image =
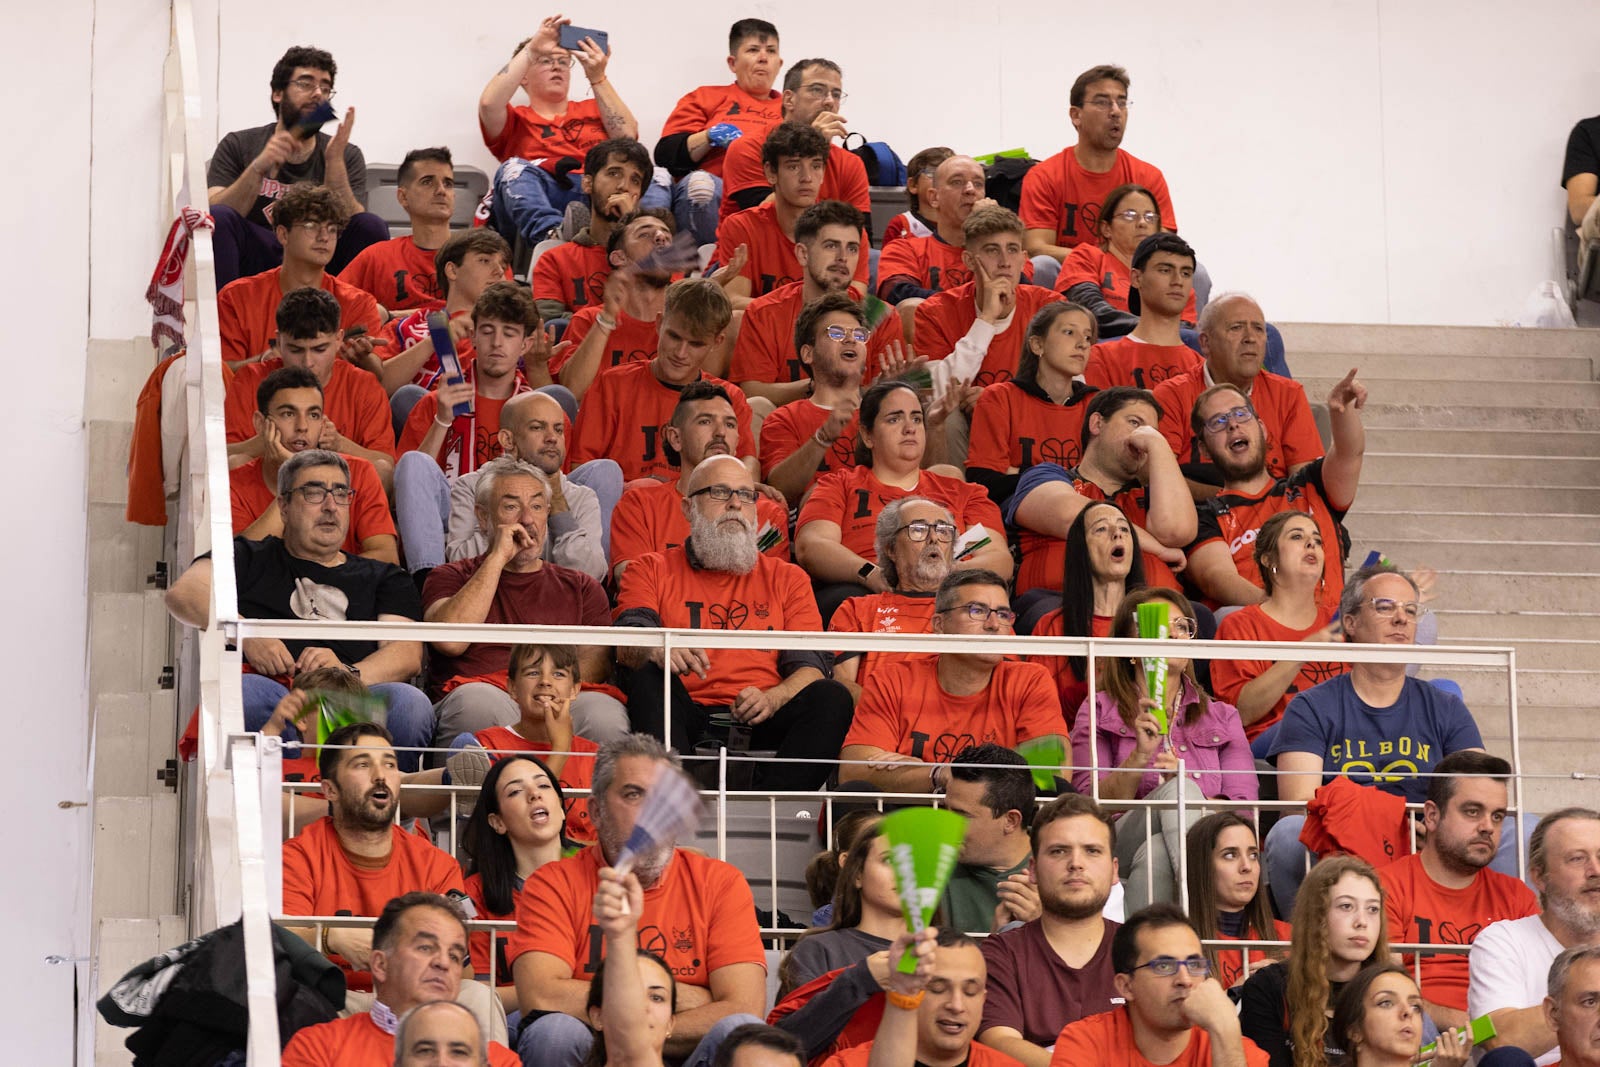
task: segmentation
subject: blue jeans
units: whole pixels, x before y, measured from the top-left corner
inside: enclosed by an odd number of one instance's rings
[[[389,682],[369,686],[371,692],[383,699],[387,707],[385,724],[394,740],[399,768],[408,773],[419,769],[420,753],[414,750],[430,745],[433,737],[435,720],[432,704],[424,693],[407,683]],[[241,677],[245,729],[259,731],[270,718],[275,707],[289,690],[273,678],[247,673]],[[281,734],[285,742],[301,740],[298,732],[292,726]]]
[[[568,478],[574,483],[585,486],[595,492],[600,512],[603,549],[608,560],[610,556],[611,515],[624,489],[624,479],[619,465],[612,459],[598,459],[586,462],[568,473]]]
[[[450,513],[450,486],[437,461],[423,452],[409,451],[399,455],[394,474],[394,498],[396,527],[403,546],[407,569],[413,573],[445,563],[446,536]]]
[[[490,225],[512,244],[519,233],[531,247],[543,240],[562,223],[567,207],[574,201],[587,202],[581,190],[581,177],[575,172],[569,176],[570,185],[565,185],[550,172],[519,157],[514,157],[501,164],[493,177]],[[665,171],[659,171],[646,188],[638,205],[640,209],[668,207],[672,198],[666,186]]]
[[[723,192],[723,182],[720,177],[707,174],[714,181],[714,193],[710,200],[701,204],[691,202],[687,194],[687,185],[694,174],[690,174],[674,183],[671,193],[672,208],[676,217],[678,233],[691,233],[699,245],[714,244],[717,238],[718,218]]]
[[[517,1051],[526,1067],[581,1067],[594,1043],[595,1033],[583,1022],[572,1016],[557,1012],[551,1012],[527,1021],[517,1039]],[[737,1013],[725,1017],[713,1024],[684,1063],[682,1067],[707,1067],[713,1059],[718,1047],[728,1034],[741,1025],[765,1021],[750,1014]]]
[[[273,231],[250,220],[225,205],[212,205],[211,212],[214,224],[213,245],[218,290],[233,280],[263,272],[281,266],[283,250]],[[388,224],[379,216],[369,212],[361,212],[351,217],[337,243],[334,256],[326,268],[327,273],[336,275],[362,250],[372,244],[390,239]]]
[[[1050,255],[1038,255],[1031,257],[1034,272],[1031,284],[1049,289],[1053,289],[1063,263]]]

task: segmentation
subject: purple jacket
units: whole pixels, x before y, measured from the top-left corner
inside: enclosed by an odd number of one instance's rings
[[[1255,762],[1235,706],[1212,698],[1192,724],[1185,716],[1174,721],[1170,729],[1172,747],[1206,797],[1240,800],[1258,800],[1259,786],[1255,773]],[[1102,779],[1113,771],[1138,747],[1135,731],[1123,721],[1112,698],[1102,690],[1093,697],[1097,704],[1095,745]],[[1088,700],[1084,701],[1071,729],[1072,762],[1080,768],[1073,773],[1072,786],[1086,796],[1092,791]],[[1161,785],[1160,775],[1154,771],[1143,774],[1135,798],[1142,798]],[[1180,704],[1186,707],[1199,702],[1200,693],[1186,678]],[[1219,771],[1245,771],[1252,772],[1223,774]]]

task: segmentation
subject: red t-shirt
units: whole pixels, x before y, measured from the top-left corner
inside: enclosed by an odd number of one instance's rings
[[[931,360],[943,359],[953,353],[957,342],[965,336],[976,320],[975,283],[970,283],[935,294],[918,305],[914,315],[914,330],[917,352]],[[1007,328],[993,337],[974,382],[982,387],[1010,379],[1016,370],[1028,324],[1041,307],[1060,298],[1059,294],[1042,287],[1023,284],[1016,287],[1016,305]]]
[[[388,1067],[395,1058],[395,1037],[381,1029],[372,1020],[370,1012],[362,1013],[303,1028],[295,1032],[283,1050],[281,1060],[282,1067]],[[496,1042],[489,1042],[488,1049],[490,1067],[521,1067],[520,1056]]]
[[[516,156],[530,161],[545,158],[575,157],[581,161],[588,150],[607,138],[598,103],[592,99],[567,101],[566,113],[558,117],[546,117],[538,114],[532,107],[507,104],[505,125],[498,137],[491,137],[480,121],[480,132],[487,148],[500,162]]]
[[[360,555],[365,539],[381,536],[396,536],[396,530],[381,482],[370,462],[359,457],[346,456],[350,469],[350,485],[355,494],[351,502],[347,536],[342,548],[347,554]],[[234,534],[240,534],[270,508],[277,496],[276,487],[268,487],[261,474],[262,460],[257,459],[229,471],[231,511]]]
[[[1065,555],[1065,540],[1017,525],[1021,559],[1015,585],[1017,595],[1036,588],[1059,589],[1062,583]],[[1089,500],[1111,500],[1119,506],[1133,525],[1144,527],[1148,520],[1148,489],[1137,482],[1131,482],[1119,489],[1109,498],[1101,487],[1081,476],[1076,468],[1060,470],[1052,480],[1069,482],[1074,492]],[[1153,554],[1146,552],[1143,557],[1147,585],[1181,590],[1181,586],[1166,563]],[[1021,502],[1013,498],[1012,508]]]
[[[793,401],[776,410],[763,421],[760,442],[762,476],[767,479],[774,468],[795,452],[806,441],[813,438],[830,416],[831,411],[804,397]],[[825,452],[816,470],[807,484],[808,490],[822,473],[857,466],[854,452],[859,432],[859,417],[853,414],[844,429]]]
[[[1154,195],[1165,228],[1174,231],[1178,229],[1164,176],[1159,169],[1118,148],[1112,168],[1104,173],[1087,172],[1078,162],[1072,146],[1035,165],[1023,178],[1019,213],[1026,228],[1053,230],[1056,235],[1054,243],[1070,249],[1084,242],[1097,243],[1100,239],[1097,227],[1100,206],[1105,196],[1121,184],[1132,183],[1142,185]]]
[[[750,888],[743,875],[728,863],[678,848],[660,880],[645,891],[639,926],[639,946],[663,956],[678,982],[707,988],[712,973],[730,965],[752,963],[765,968],[765,956]],[[510,936],[507,955],[512,964],[524,952],[538,950],[566,963],[574,978],[589,980],[604,957],[604,940],[593,921],[592,906],[604,857],[597,845],[575,855],[541,867],[530,876],[517,896],[516,931]]]
[[[1249,605],[1227,615],[1218,625],[1217,639],[1256,642],[1283,642],[1300,641],[1325,627],[1332,620],[1333,608],[1323,603],[1312,626],[1302,629],[1289,627],[1273,619],[1258,605]],[[1280,720],[1289,703],[1295,695],[1347,671],[1348,665],[1335,662],[1305,662],[1281,698],[1266,716],[1244,726],[1246,736],[1252,740]],[[1236,706],[1243,688],[1274,665],[1271,661],[1227,660],[1212,660],[1212,679],[1214,692],[1219,699]]]
[[[613,510],[611,524],[610,560],[613,570],[619,563],[635,561],[648,553],[679,548],[689,536],[690,526],[682,511],[683,500],[676,483],[642,479],[628,484]],[[764,494],[757,502],[758,540],[770,528],[779,535],[777,541],[764,551],[773,558],[784,561],[789,559],[787,510]]]
[[[649,361],[657,355],[660,317],[650,321],[638,320],[619,310],[616,316],[617,325],[607,337],[597,373],[628,363]],[[579,309],[572,315],[561,341],[567,346],[550,360],[549,368],[552,375],[559,375],[593,327],[602,309],[602,304],[595,303]]]
[[[1244,977],[1244,958],[1247,951],[1252,975],[1263,966],[1273,961],[1273,957],[1259,949],[1222,949],[1217,950],[1218,972],[1215,976],[1224,989],[1230,989]],[[1250,938],[1268,939],[1288,941],[1292,935],[1292,928],[1289,923],[1274,919],[1272,932],[1266,935],[1248,934]],[[1228,935],[1219,931],[1217,937],[1224,940],[1235,940]]]
[[[731,360],[728,377],[735,382],[757,381],[781,385],[800,380],[807,375],[794,343],[795,326],[804,305],[804,282],[794,281],[756,298],[746,306]],[[866,382],[875,377],[882,352],[892,342],[904,339],[899,317],[889,313],[874,327],[868,341],[867,358],[862,380]]]
[[[864,745],[930,762],[947,762],[968,746],[994,742],[1009,748],[1036,737],[1068,734],[1050,674],[1039,664],[1007,660],[996,664],[988,686],[972,696],[956,696],[943,690],[937,679],[938,657],[917,657],[898,663],[881,664],[873,671],[870,684],[865,686],[843,746]]]
[[[630,610],[643,609],[656,614],[659,626],[670,629],[822,631],[822,624],[809,579],[799,566],[764,555],[759,557],[755,568],[747,575],[692,567],[684,546],[663,552],[650,552],[632,561],[619,582],[616,612],[618,619]],[[770,688],[781,681],[777,651],[754,649],[718,649],[708,652],[711,670],[705,679],[693,674],[681,679],[691,699],[702,704],[728,707],[745,687]]]
[[[581,244],[574,241],[567,241],[543,252],[535,263],[530,281],[533,298],[537,301],[554,301],[571,310],[601,305],[605,284],[611,270],[605,244]]]
[[[908,236],[926,236],[933,232],[930,226],[910,210],[895,215],[886,226],[880,248],[887,248],[890,243]]]
[[[906,496],[920,496],[943,505],[952,513],[959,530],[964,531],[980,522],[996,538],[1003,532],[1003,522],[999,510],[981,486],[923,470],[915,487],[909,490],[887,485],[876,478],[868,465],[835,470],[819,478],[801,509],[796,526],[796,536],[810,521],[825,520],[840,525],[843,545],[867,561],[876,561],[875,530],[878,515],[887,504]]]
[[[453,858],[424,838],[395,827],[391,828],[392,851],[383,868],[370,869],[356,864],[342,846],[329,815],[306,825],[296,836],[283,843],[283,916],[331,916],[342,912],[357,916],[378,916],[389,899],[408,892],[423,891],[438,893],[464,889],[460,869]],[[371,989],[371,972],[356,972],[338,956],[329,956],[344,969],[349,989]]]
[[[765,175],[762,154],[768,129],[758,137],[748,134],[733,141],[724,152],[722,171],[724,186],[718,221],[719,225],[739,210],[733,194],[752,188],[770,188]],[[852,153],[837,145],[831,145],[817,199],[840,201],[850,204],[870,218],[871,211],[870,188],[864,163]]]
[[[571,751],[557,779],[563,790],[587,790],[591,788],[595,755],[599,750],[598,743],[574,734],[569,747]],[[552,751],[550,743],[533,741],[524,737],[512,726],[495,726],[476,731],[474,735],[481,746],[490,750],[532,753],[544,757]],[[589,815],[588,795],[568,794],[565,801],[566,835],[578,841],[591,842],[596,841],[596,831]],[[474,956],[476,964],[476,946]]]
[[[1199,354],[1185,344],[1163,345],[1148,343],[1127,336],[1097,344],[1091,348],[1083,377],[1089,385],[1102,389],[1117,386],[1131,386],[1142,389],[1152,389],[1158,384],[1187,373],[1200,370],[1203,362]]]
[[[427,320],[429,314],[443,309],[443,302],[435,302],[416,309],[405,315],[398,315],[387,322],[377,336],[385,343],[376,349],[380,358],[387,362],[425,339],[431,338]],[[410,382],[428,390],[434,388],[442,370],[435,352],[418,369]],[[471,334],[453,343],[457,358],[464,372],[468,372],[475,361],[475,348]],[[448,316],[453,319],[472,314],[470,310],[463,310]]]
[[[264,353],[277,334],[276,312],[283,295],[280,285],[281,266],[255,275],[240,278],[223,287],[217,297],[217,311],[223,361],[234,363]],[[364,326],[370,334],[376,334],[383,324],[376,301],[370,294],[350,283],[323,272],[320,288],[334,295],[341,307],[341,329]]]
[[[964,1067],[1021,1067],[1020,1062],[1006,1054],[974,1040],[970,1045]],[[870,1041],[863,1044],[855,1045],[832,1054],[822,1061],[819,1067],[867,1067],[871,1057],[872,1045]]]
[[[1088,694],[1087,680],[1073,669],[1070,656],[1032,655],[1028,659],[1045,667],[1053,677],[1065,718],[1070,728]],[[1057,608],[1049,612],[1036,622],[1032,631],[1032,636],[1066,636],[1062,609]],[[1110,637],[1112,617],[1093,614],[1091,618],[1091,637]]]
[[[878,271],[879,294],[884,296],[895,279],[909,279],[922,288],[943,291],[963,286],[972,281],[972,272],[964,264],[962,248],[949,244],[936,235],[924,237],[906,237],[884,246],[880,253]]]
[[[1262,370],[1251,385],[1250,402],[1262,421],[1267,437],[1267,468],[1274,478],[1285,477],[1292,466],[1314,461],[1325,454],[1303,386],[1291,379]],[[1210,457],[1201,449],[1200,440],[1192,431],[1191,416],[1195,401],[1207,387],[1204,370],[1202,366],[1189,373],[1161,382],[1153,390],[1162,413],[1158,427],[1182,464],[1210,464]]]
[[[1143,1056],[1136,1045],[1127,1005],[1117,1005],[1110,1010],[1085,1017],[1064,1027],[1057,1039],[1050,1060],[1050,1067],[1079,1067],[1085,1063],[1099,1067],[1211,1067],[1212,1059],[1209,1033],[1198,1027],[1191,1028],[1189,1041],[1184,1050],[1168,1064],[1156,1065]],[[1248,1038],[1241,1038],[1247,1067],[1268,1067],[1270,1057]]]
[[[681,97],[664,122],[662,136],[684,133],[694,134],[720,124],[730,124],[740,128],[744,137],[760,136],[764,141],[766,130],[782,121],[781,108],[782,93],[771,89],[766,96],[754,96],[733,83],[724,85],[698,87]],[[695,164],[698,168],[722,177],[726,149],[713,148]]]
[[[436,458],[448,481],[475,470],[503,453],[504,448],[498,435],[501,411],[510,397],[490,398],[476,393],[471,411],[453,418]],[[418,399],[409,414],[399,442],[399,452],[417,451],[438,414],[437,393],[430,392]],[[520,372],[516,372],[511,396],[532,391]],[[465,371],[468,381],[475,381],[475,364]]]
[[[387,395],[375,376],[341,359],[334,362],[328,381],[323,386],[323,409],[325,419],[332,421],[342,435],[363,448],[382,452],[392,457],[396,455],[392,418]],[[256,393],[261,381],[283,365],[281,358],[275,357],[256,363],[236,368],[225,397],[225,419],[228,443],[245,441],[256,436],[252,416],[257,410]]]
[[[850,633],[931,633],[936,597],[933,593],[923,594],[888,592],[856,596],[845,599],[830,619],[828,629],[833,632]],[[863,686],[874,669],[887,664],[925,657],[925,654],[870,651],[865,653],[851,652],[837,653],[837,659],[842,660],[859,656],[861,660],[857,670],[856,683]]]
[[[1076,245],[1063,263],[1054,286],[1055,291],[1065,294],[1074,286],[1085,283],[1096,285],[1109,305],[1120,311],[1128,311],[1131,285],[1131,268],[1110,251],[1090,241]],[[1192,291],[1180,317],[1184,322],[1193,323],[1197,321],[1195,298]]]
[[[1029,389],[1012,380],[986,386],[977,402],[971,420],[967,468],[982,468],[1004,474],[1014,467],[1019,473],[1041,462],[1053,462],[1069,468],[1076,466],[1081,457],[1081,430],[1094,389],[1076,388],[1066,404],[1057,404],[1036,387]]]
[[[669,422],[679,400],[680,388],[659,382],[652,370],[652,362],[632,362],[600,371],[586,393],[574,426],[568,458],[568,470],[592,459],[609,458],[619,463],[625,481],[642,477],[676,480],[679,471],[667,458],[661,431]],[[739,423],[738,457],[756,456],[756,447],[751,431],[752,416],[743,391],[731,383],[702,373],[701,378],[726,388]]]
[[[490,974],[491,942],[498,948],[494,962],[494,974],[497,985],[512,985],[511,970],[505,959],[506,933],[497,931],[498,937],[492,940],[489,931],[474,931],[469,934],[469,948],[475,976],[486,977]],[[476,910],[476,918],[482,920],[514,921],[514,899],[511,913],[497,913],[490,911],[486,903],[481,874],[475,873],[465,879],[464,890]]]
[[[412,236],[406,235],[371,245],[361,251],[338,275],[339,279],[364,291],[391,312],[438,304],[444,299],[435,275],[437,249],[420,249]]]
[[[728,264],[740,245],[747,246],[748,258],[740,274],[751,284],[751,296],[766,295],[779,286],[799,281],[803,278],[803,270],[795,253],[795,238],[785,235],[777,219],[775,203],[766,203],[731,215],[718,227],[715,263]],[[864,231],[861,236],[862,252],[853,279],[864,287],[869,275],[868,236]]]
[[[1468,945],[1489,923],[1540,914],[1538,897],[1520,880],[1487,868],[1479,870],[1470,886],[1456,890],[1438,884],[1424,871],[1421,854],[1409,855],[1377,870],[1386,894],[1385,909],[1391,943]],[[1464,954],[1434,954],[1421,957],[1421,990],[1424,997],[1437,1004],[1465,1011],[1467,1007],[1468,956]],[[1413,957],[1408,953],[1403,961],[1408,970],[1413,966]]]

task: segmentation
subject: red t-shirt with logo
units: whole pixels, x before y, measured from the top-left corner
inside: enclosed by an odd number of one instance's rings
[[[558,117],[541,116],[530,107],[506,105],[505,123],[499,136],[491,137],[480,121],[480,133],[487,148],[501,162],[513,157],[534,160],[545,158],[573,157],[582,160],[588,150],[608,138],[597,101],[586,99],[568,102],[565,114]]]
[[[830,416],[831,411],[804,397],[784,405],[763,421],[760,441],[762,477],[767,479],[773,470],[807,441],[813,438]],[[858,415],[853,415],[844,429],[824,453],[816,471],[807,483],[808,490],[823,473],[856,466],[854,451],[859,431]]]
[[[390,319],[379,332],[378,337],[383,343],[375,349],[381,360],[389,361],[425,339],[431,337],[427,321],[428,314],[444,309],[443,302],[435,302]],[[428,390],[433,389],[442,372],[436,352],[420,365],[410,382]],[[464,372],[468,371],[475,361],[475,348],[471,334],[453,343],[457,358]],[[452,320],[471,314],[470,310],[462,310],[450,316]]]
[[[280,280],[282,268],[278,267],[258,274],[240,278],[223,287],[217,297],[217,313],[223,361],[234,363],[262,354],[277,335],[276,312],[283,296]],[[323,272],[320,287],[334,296],[341,307],[341,328],[347,331],[356,326],[365,327],[369,334],[376,334],[383,324],[376,301],[371,294],[346,281]]]
[[[350,509],[347,536],[342,548],[347,554],[360,555],[365,539],[380,536],[396,536],[396,530],[381,481],[370,462],[360,457],[346,456],[350,471],[350,486],[354,493]],[[270,508],[277,496],[276,489],[266,484],[261,473],[263,461],[259,458],[229,471],[231,513],[234,533],[240,534]]]
[[[794,250],[796,242],[793,237],[785,235],[778,221],[775,203],[765,203],[731,215],[718,227],[715,263],[728,264],[741,244],[747,248],[748,258],[740,274],[751,284],[751,296],[765,295],[780,286],[802,280],[803,271]],[[859,257],[854,279],[864,287],[869,275],[868,236],[864,231],[861,236],[863,254]]]
[[[976,282],[969,283],[934,294],[918,305],[914,315],[914,331],[917,352],[931,360],[944,359],[954,352],[957,342],[965,336],[977,318],[975,299]],[[974,382],[981,386],[1009,380],[1015,373],[1029,322],[1041,307],[1061,298],[1059,294],[1043,287],[1021,284],[1016,287],[1016,305],[1007,328],[993,337]]]
[[[781,286],[753,300],[745,308],[729,369],[729,379],[738,382],[755,381],[782,384],[801,380],[806,374],[794,343],[795,325],[804,306],[804,281],[796,281]],[[867,382],[875,378],[881,353],[892,342],[904,339],[898,315],[888,314],[873,328],[868,340],[867,358],[862,381]]]
[[[1056,463],[1068,468],[1075,467],[1081,457],[1081,430],[1094,389],[1076,388],[1066,404],[1057,404],[1035,387],[1030,389],[1013,380],[985,386],[971,418],[967,466],[1005,473],[1014,467],[1019,473],[1041,462]]]
[[[619,309],[616,318],[617,325],[607,337],[598,372],[627,363],[648,361],[657,355],[660,317],[649,321],[635,319]],[[553,355],[549,364],[551,375],[558,375],[571,360],[577,348],[592,329],[604,307],[596,302],[573,313],[562,339],[565,346],[559,355]]]
[[[1070,656],[1032,655],[1028,659],[1045,667],[1053,677],[1066,721],[1070,727],[1088,694],[1087,680],[1073,669]],[[1032,636],[1066,636],[1063,612],[1057,608],[1044,615],[1033,627]],[[1110,616],[1092,615],[1090,637],[1109,637],[1112,620]]]
[[[1054,287],[1056,291],[1065,294],[1074,286],[1085,283],[1096,285],[1109,305],[1120,311],[1128,311],[1131,286],[1131,268],[1114,254],[1094,243],[1086,242],[1075,246],[1063,263]],[[1197,321],[1195,298],[1192,291],[1180,317],[1184,322],[1193,323]]]
[[[395,1053],[395,1037],[377,1026],[368,1011],[354,1015],[306,1027],[295,1032],[282,1052],[281,1063],[284,1067],[380,1067],[393,1061]],[[521,1059],[517,1054],[496,1042],[488,1042],[489,1067],[520,1067]]]
[[[1130,386],[1148,390],[1165,381],[1200,369],[1203,361],[1199,354],[1185,344],[1163,345],[1148,343],[1126,336],[1097,344],[1091,348],[1084,374],[1086,383],[1101,389],[1117,386]]]
[[[1062,581],[1065,555],[1065,540],[1031,530],[1019,524],[1017,528],[1021,557],[1016,580],[1016,595],[1037,588],[1059,589]],[[1100,486],[1081,476],[1077,468],[1067,469],[1055,464],[1046,481],[1067,481],[1077,494],[1089,500],[1110,500],[1123,510],[1130,523],[1143,527],[1148,522],[1148,489],[1137,482],[1129,482],[1109,497]],[[1147,585],[1181,590],[1181,586],[1168,566],[1154,554],[1146,552],[1143,557]],[[1008,508],[1013,514],[1021,499],[1014,497]]]
[[[1250,401],[1267,432],[1267,470],[1275,478],[1285,477],[1292,466],[1310,462],[1324,456],[1324,451],[1303,385],[1291,379],[1262,370],[1251,385]],[[1201,447],[1200,439],[1192,431],[1191,418],[1194,402],[1207,387],[1203,365],[1188,373],[1166,380],[1153,388],[1162,413],[1158,427],[1182,464],[1210,464],[1211,460]]]
[[[1154,195],[1165,229],[1176,231],[1177,225],[1164,176],[1158,168],[1120,149],[1110,170],[1100,174],[1085,170],[1077,160],[1073,146],[1038,163],[1023,177],[1019,213],[1026,228],[1052,230],[1056,235],[1055,244],[1070,249],[1084,242],[1097,243],[1100,238],[1097,227],[1100,206],[1106,195],[1120,185],[1131,183],[1142,185]]]
[[[764,141],[767,130],[782,121],[781,108],[782,93],[771,89],[765,97],[754,96],[733,83],[725,85],[698,87],[681,97],[663,124],[662,136],[701,132],[719,124],[730,124],[740,128],[744,137],[760,136]],[[695,165],[699,169],[722,177],[726,149],[713,148]]]
[[[1067,1025],[1058,1036],[1051,1055],[1050,1067],[1076,1067],[1091,1063],[1097,1067],[1158,1067],[1140,1052],[1134,1036],[1129,1010],[1124,1003],[1109,1010],[1087,1016]],[[1211,1067],[1213,1062],[1210,1034],[1200,1027],[1191,1027],[1186,1047],[1170,1062],[1159,1067]],[[1269,1055],[1248,1038],[1241,1038],[1246,1067],[1268,1067]]]
[[[864,689],[843,746],[864,745],[930,762],[947,762],[966,747],[992,742],[1011,748],[1037,737],[1068,734],[1055,689],[1047,671],[1039,664],[1007,660],[996,664],[988,686],[972,696],[956,696],[943,690],[937,679],[938,657],[928,657],[878,665]]]
[[[1230,613],[1218,624],[1217,639],[1256,642],[1298,642],[1325,628],[1332,619],[1333,609],[1325,603],[1320,605],[1314,623],[1303,629],[1287,626],[1270,617],[1260,605],[1249,605]],[[1289,703],[1295,695],[1347,671],[1348,665],[1335,662],[1304,662],[1281,698],[1268,714],[1245,726],[1246,736],[1252,740],[1281,719]],[[1274,665],[1271,661],[1234,660],[1212,660],[1212,681],[1215,694],[1219,699],[1236,706],[1242,689]]]
[[[533,298],[537,301],[554,301],[571,310],[602,304],[604,286],[611,270],[605,244],[585,244],[569,241],[543,251],[534,265],[530,281]]]
[[[891,591],[851,597],[843,601],[831,618],[828,627],[829,631],[845,633],[931,633],[936,597],[933,593],[902,593]],[[928,654],[870,651],[865,653],[843,652],[836,655],[837,660],[860,657],[861,661],[857,669],[856,684],[863,686],[875,668],[883,665],[924,657]]]
[[[682,511],[683,497],[679,494],[677,482],[663,482],[650,479],[641,479],[627,484],[613,511],[611,523],[610,560],[613,569],[620,563],[634,561],[649,553],[679,548],[689,536],[690,526]],[[777,541],[765,550],[766,555],[785,561],[789,560],[788,519],[785,507],[763,494],[757,502],[758,538],[770,527],[778,536]]]
[[[724,186],[718,221],[719,225],[739,209],[733,195],[751,188],[770,188],[765,175],[762,154],[768,130],[758,137],[748,134],[733,141],[724,152],[722,175]],[[871,210],[870,188],[864,162],[852,153],[837,145],[830,145],[818,198],[849,203],[870,218]]]
[[[1003,530],[1003,522],[998,508],[981,486],[923,470],[915,487],[909,490],[885,484],[875,477],[870,466],[858,466],[834,471],[819,478],[801,509],[796,526],[796,536],[809,522],[821,520],[832,521],[840,526],[843,546],[869,561],[876,561],[875,530],[878,515],[887,504],[906,496],[920,496],[943,505],[952,513],[959,530],[964,531],[980,523],[997,538]]]
[[[381,305],[391,311],[417,308],[441,302],[443,298],[435,276],[435,260],[437,249],[424,249],[418,246],[412,236],[407,235],[371,245],[361,251],[338,275],[341,280],[370,294]]]
[[[625,481],[642,477],[676,480],[679,469],[667,460],[661,430],[669,423],[680,396],[680,388],[661,383],[652,372],[652,362],[629,362],[599,372],[585,395],[575,423],[568,459],[568,470],[592,459],[609,458],[619,463]],[[751,429],[751,412],[743,391],[733,384],[703,373],[700,378],[725,387],[739,423],[738,457],[757,455]]]
[[[453,417],[436,458],[448,481],[474,471],[505,451],[498,435],[501,411],[510,397],[490,398],[477,394],[470,413]],[[438,415],[438,394],[430,392],[419,399],[412,409],[402,432],[399,448],[401,452],[416,451]],[[512,396],[531,391],[519,371],[515,376]],[[475,365],[466,372],[469,381],[474,378]]]

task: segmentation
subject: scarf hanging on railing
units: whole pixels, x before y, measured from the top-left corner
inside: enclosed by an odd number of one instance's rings
[[[197,228],[211,229],[214,225],[211,216],[186,205],[173,222],[145,295],[154,310],[151,339],[158,352],[162,350],[164,337],[171,345],[180,346],[184,345],[183,275],[193,232]]]

